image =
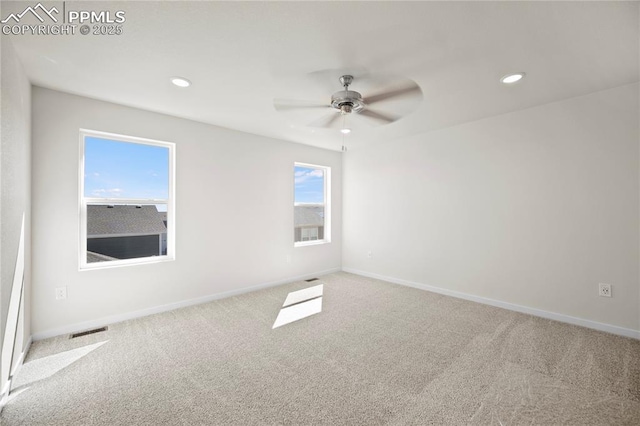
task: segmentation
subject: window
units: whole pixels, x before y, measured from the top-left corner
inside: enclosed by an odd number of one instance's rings
[[[319,228],[317,227],[313,227],[311,228],[302,228],[301,231],[301,241],[307,241],[318,240],[319,231],[318,233]]]
[[[145,263],[174,259],[175,236],[174,205],[174,144],[170,143],[86,130],[80,130],[81,153],[80,176],[80,269],[92,269],[104,267]]]
[[[294,168],[294,246],[300,246],[324,243],[330,242],[330,167],[299,163],[295,163]]]

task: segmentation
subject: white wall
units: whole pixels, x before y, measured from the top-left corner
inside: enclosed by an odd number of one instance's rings
[[[344,159],[344,215],[343,268],[444,289],[634,330],[640,330],[639,239],[639,179],[638,84],[634,84],[373,146],[348,153]],[[601,282],[613,284],[613,299],[598,297],[597,286]]]
[[[13,46],[8,37],[1,37],[1,44],[1,139],[0,164],[0,346],[4,340],[4,335],[17,260],[23,214],[25,215],[25,312],[18,324],[18,338],[23,331],[26,336],[30,336],[30,313],[29,308],[30,286],[30,197],[31,181],[30,177],[31,167],[31,86],[18,59]],[[0,368],[0,377],[4,378],[8,377],[8,366],[5,362]],[[14,361],[19,357],[21,353],[15,353]],[[4,389],[5,383],[0,383],[0,389]]]
[[[261,137],[155,113],[35,87],[33,91],[33,307],[32,325],[34,337],[43,337],[73,330],[103,320],[108,321],[161,306],[341,268],[341,165],[341,153]],[[175,142],[177,163],[176,198],[176,260],[172,262],[86,271],[78,271],[78,173],[80,128]],[[333,234],[331,244],[293,248],[293,165],[295,161],[332,166]],[[54,288],[68,286],[67,300],[56,301]],[[287,254],[293,258],[291,263],[286,262]]]

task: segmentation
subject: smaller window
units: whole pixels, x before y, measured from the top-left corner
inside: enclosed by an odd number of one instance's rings
[[[330,167],[299,163],[295,163],[294,168],[294,246],[300,246],[330,242]]]

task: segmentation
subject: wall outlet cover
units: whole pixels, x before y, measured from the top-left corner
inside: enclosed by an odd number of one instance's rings
[[[55,289],[55,294],[56,300],[59,300],[66,299],[67,295],[67,288],[65,287],[60,287]]]
[[[599,296],[604,297],[612,297],[612,288],[611,284],[601,283],[599,285]]]

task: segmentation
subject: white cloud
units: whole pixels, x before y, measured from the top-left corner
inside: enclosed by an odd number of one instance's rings
[[[309,170],[299,171],[295,172],[295,183],[300,184],[308,180],[315,178],[323,178],[324,174],[323,170],[316,169]]]

